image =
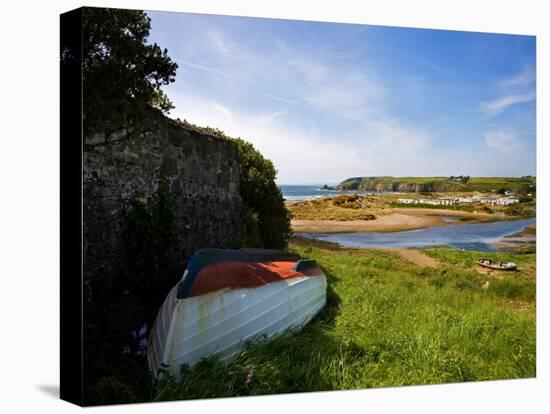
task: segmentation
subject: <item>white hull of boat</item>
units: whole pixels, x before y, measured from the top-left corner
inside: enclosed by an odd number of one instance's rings
[[[208,355],[216,354],[223,360],[228,359],[248,342],[281,334],[289,329],[299,329],[316,315],[325,306],[327,281],[324,275],[317,276],[304,276],[283,280],[252,288],[225,289],[198,296],[177,300],[177,286],[170,292],[159,313],[151,334],[148,356],[150,369],[156,375],[161,365],[166,365],[169,372],[178,376],[180,365],[185,364],[192,365]]]

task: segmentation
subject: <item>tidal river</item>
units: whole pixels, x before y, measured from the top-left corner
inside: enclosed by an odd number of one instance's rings
[[[299,233],[295,235],[325,241],[334,242],[346,247],[406,248],[411,247],[422,247],[440,245],[445,245],[460,249],[482,251],[498,251],[494,244],[506,236],[519,232],[529,225],[535,223],[535,218],[500,221],[486,223],[464,224],[451,224],[443,226],[431,227],[415,230],[386,233],[374,232],[352,233],[319,234],[311,233]]]

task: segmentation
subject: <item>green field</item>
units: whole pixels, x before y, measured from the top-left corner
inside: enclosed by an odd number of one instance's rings
[[[437,268],[421,268],[392,253],[366,249],[341,249],[331,244],[295,239],[290,248],[307,257],[315,259],[328,277],[328,302],[322,312],[300,332],[282,336],[271,342],[249,346],[229,364],[222,364],[214,358],[205,359],[192,369],[184,368],[181,382],[166,377],[156,388],[154,400],[188,399],[313,391],[333,390],[535,377],[535,254],[518,255],[487,253],[482,255],[500,260],[514,260],[519,266],[519,272],[488,275],[477,272],[475,263],[480,254],[441,248],[432,248],[423,251],[441,263]]]

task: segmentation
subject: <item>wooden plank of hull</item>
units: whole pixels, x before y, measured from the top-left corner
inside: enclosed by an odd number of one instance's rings
[[[161,362],[169,366],[172,374],[177,375],[180,365],[184,363],[193,365],[203,357],[214,353],[219,355],[221,359],[227,359],[244,346],[247,341],[280,334],[291,328],[299,328],[310,320],[324,306],[326,299],[326,276],[300,277],[272,283],[255,288],[225,289],[199,296],[177,300],[172,310],[165,303],[159,314],[162,328],[153,334],[155,336],[163,333],[167,336],[163,344],[161,340],[152,339],[152,355],[149,361],[152,371],[156,372]],[[165,316],[170,314],[172,319],[168,324]],[[172,324],[172,331],[165,327]]]
[[[169,331],[173,330],[174,316],[177,300],[177,294],[178,284],[172,288],[164,302],[158,314],[149,336],[147,354],[149,368],[156,375],[161,365],[167,363],[164,355],[169,335]]]

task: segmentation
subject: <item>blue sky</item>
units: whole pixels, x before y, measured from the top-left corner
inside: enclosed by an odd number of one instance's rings
[[[267,19],[262,19],[162,12],[147,12],[152,19],[151,42],[159,43],[179,65],[175,83],[164,88],[176,107],[170,114],[198,125],[215,127],[251,142],[276,165],[279,184],[336,183],[351,176],[443,176],[463,174],[473,176],[515,176],[535,174],[535,106],[535,37],[525,36]]]

